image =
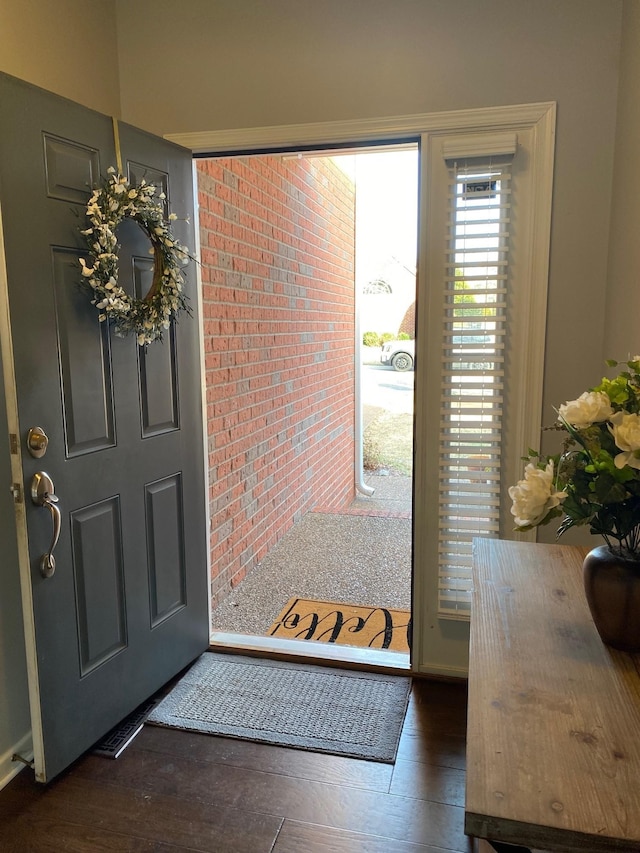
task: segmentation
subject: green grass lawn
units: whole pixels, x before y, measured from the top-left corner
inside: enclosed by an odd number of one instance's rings
[[[363,433],[365,469],[373,470],[380,468],[388,468],[405,475],[412,476],[413,446],[413,415],[406,413],[397,414],[385,411],[369,424]]]

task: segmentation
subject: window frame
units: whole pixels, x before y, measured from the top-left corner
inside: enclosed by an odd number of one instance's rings
[[[450,133],[429,133],[422,136],[421,173],[425,186],[421,192],[419,274],[417,317],[417,362],[427,366],[416,389],[416,435],[422,438],[416,442],[414,478],[414,600],[423,602],[422,613],[414,632],[414,652],[419,672],[463,676],[468,670],[469,619],[451,619],[438,613],[438,474],[442,307],[446,275],[449,166],[446,156],[456,145],[465,147],[465,131]],[[514,538],[507,487],[521,476],[521,457],[528,447],[540,445],[550,238],[555,110],[550,113],[528,126],[502,125],[485,128],[488,141],[496,131],[513,131],[517,137],[517,148],[512,165],[512,202],[516,205],[517,235],[510,248],[510,275],[516,282],[510,306],[510,336],[512,341],[505,381],[509,388],[503,423],[501,496],[500,505],[500,538]],[[478,151],[486,155],[488,146],[479,145]],[[524,538],[535,539],[535,531]],[[484,135],[472,133],[476,140]]]

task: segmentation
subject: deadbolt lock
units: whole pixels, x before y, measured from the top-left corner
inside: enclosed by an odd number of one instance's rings
[[[40,427],[33,427],[29,429],[27,437],[27,447],[30,454],[35,458],[40,458],[44,456],[47,450],[49,440],[44,430]]]

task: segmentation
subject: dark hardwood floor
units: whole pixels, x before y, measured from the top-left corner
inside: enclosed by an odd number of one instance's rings
[[[104,850],[132,853],[175,853],[179,851],[212,851],[216,853],[425,853],[445,850],[467,853],[472,849],[463,832],[465,757],[466,685],[415,679],[395,766],[147,726],[116,761],[87,754],[48,787],[35,784],[31,770],[22,771],[0,794],[0,850],[4,853],[99,853]]]

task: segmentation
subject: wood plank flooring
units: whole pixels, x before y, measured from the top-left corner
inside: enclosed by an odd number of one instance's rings
[[[114,850],[129,853],[176,853],[182,851],[217,853],[436,853],[443,850],[467,853],[472,849],[463,831],[466,705],[466,685],[415,679],[395,766],[148,726],[116,761],[87,754],[48,787],[36,784],[29,769],[20,773],[0,794],[0,849],[5,853],[97,853]]]

